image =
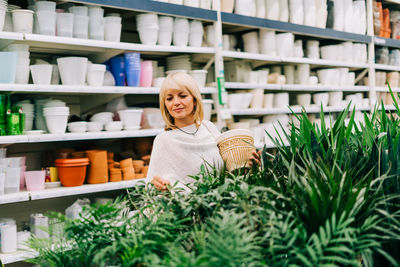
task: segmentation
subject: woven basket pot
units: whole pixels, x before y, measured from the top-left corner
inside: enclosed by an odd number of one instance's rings
[[[228,171],[232,171],[239,168],[248,167],[249,160],[252,155],[252,152],[256,150],[254,146],[254,139],[251,132],[245,129],[235,129],[222,133],[216,140],[221,156],[225,163]]]

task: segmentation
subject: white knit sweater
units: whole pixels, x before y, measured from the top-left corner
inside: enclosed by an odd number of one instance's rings
[[[197,132],[194,136],[183,132],[178,129],[163,132],[156,137],[153,143],[153,147],[147,177],[147,182],[150,182],[154,176],[158,176],[169,181],[172,185],[179,181],[179,185],[195,182],[189,175],[195,175],[199,173],[201,165],[207,162],[217,167],[221,167],[223,163],[215,139],[220,133],[215,125],[209,121],[204,120],[200,126]],[[196,129],[195,123],[181,129],[189,133],[194,133]]]

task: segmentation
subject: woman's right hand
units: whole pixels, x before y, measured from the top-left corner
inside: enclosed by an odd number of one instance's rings
[[[171,185],[169,181],[158,176],[154,176],[151,182],[158,190],[163,191],[167,191],[167,185]]]

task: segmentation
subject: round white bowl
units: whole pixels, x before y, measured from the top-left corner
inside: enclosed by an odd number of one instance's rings
[[[99,132],[103,130],[103,123],[99,122],[92,121],[87,123],[87,128],[88,132]]]
[[[121,131],[123,127],[123,122],[121,121],[110,121],[112,122],[108,122],[105,126],[106,131]]]
[[[125,109],[127,110],[122,110],[118,111],[119,116],[121,121],[123,122],[124,128],[125,129],[141,126],[140,125],[142,117],[143,109]]]

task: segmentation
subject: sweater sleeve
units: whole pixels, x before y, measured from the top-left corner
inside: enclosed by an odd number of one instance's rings
[[[212,122],[207,120],[203,120],[202,123],[208,130],[210,133],[214,138],[215,139],[221,134],[217,127]]]
[[[167,167],[169,166],[169,162],[168,151],[169,151],[167,139],[164,134],[160,134],[154,139],[149,166],[148,173],[147,172],[146,182],[151,182],[154,176],[159,176],[164,179],[170,180],[172,175],[167,172],[171,169]]]

